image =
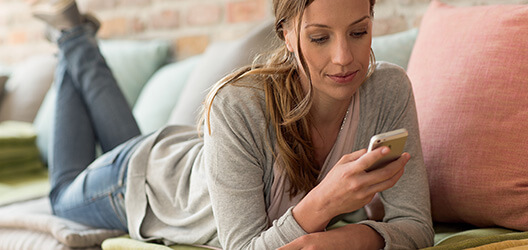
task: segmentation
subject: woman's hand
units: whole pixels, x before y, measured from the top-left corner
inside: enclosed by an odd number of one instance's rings
[[[280,250],[307,249],[382,249],[384,246],[384,240],[377,232],[368,226],[359,224],[351,224],[339,228],[324,232],[317,232],[300,237],[288,244],[278,249]]]
[[[405,153],[398,159],[381,168],[368,172],[364,171],[391,151],[388,147],[381,147],[369,153],[364,149],[343,156],[322,181],[301,200],[294,208],[292,212],[295,219],[304,230],[309,233],[320,231],[325,227],[332,218],[340,214],[351,212],[363,207],[370,202],[376,193],[387,189],[395,185],[404,172],[404,167],[410,158],[409,154]]]

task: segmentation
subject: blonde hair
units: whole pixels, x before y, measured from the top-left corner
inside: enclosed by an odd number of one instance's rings
[[[313,146],[310,134],[310,119],[309,112],[312,105],[313,93],[309,69],[299,46],[296,51],[310,84],[308,92],[304,93],[300,83],[298,66],[296,62],[294,54],[289,52],[284,44],[270,53],[268,57],[263,59],[263,55],[258,56],[252,66],[244,67],[225,77],[215,84],[207,96],[199,126],[206,122],[209,134],[211,134],[211,128],[209,118],[213,101],[219,90],[228,84],[232,84],[248,75],[258,75],[263,76],[261,83],[265,94],[267,121],[272,125],[277,137],[277,146],[276,159],[281,169],[288,179],[291,185],[289,192],[291,198],[302,192],[306,193],[316,186],[320,170],[315,163]],[[280,40],[285,40],[283,32],[284,25],[297,17],[298,21],[297,31],[299,31],[304,9],[315,0],[273,0],[275,19],[275,31]],[[375,0],[370,0],[371,14]],[[297,44],[300,44],[300,38],[297,34]]]

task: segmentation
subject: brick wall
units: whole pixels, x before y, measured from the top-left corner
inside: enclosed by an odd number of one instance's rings
[[[105,39],[111,38],[142,39],[162,38],[170,40],[174,45],[175,58],[180,59],[203,52],[207,45],[215,41],[236,39],[246,33],[263,20],[272,17],[271,0],[77,0],[79,7],[82,11],[93,12],[103,23],[98,37]],[[32,18],[26,1],[16,0],[0,0],[0,63],[9,64],[18,62],[31,55],[42,53],[49,53],[55,51],[55,46],[44,39],[44,24],[37,20]],[[393,33],[418,26],[422,16],[431,0],[378,0],[375,8],[374,35],[380,35]],[[512,3],[528,3],[528,0],[444,0],[445,2],[456,5],[470,5]]]

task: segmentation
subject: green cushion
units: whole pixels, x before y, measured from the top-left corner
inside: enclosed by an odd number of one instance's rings
[[[151,132],[161,127],[166,124],[173,108],[177,102],[191,72],[200,60],[202,56],[196,56],[185,60],[166,65],[159,69],[145,85],[134,107],[133,112],[136,119],[143,134]]]
[[[102,55],[104,56],[108,65],[111,69],[131,108],[135,103],[144,85],[148,80],[162,65],[168,61],[170,55],[169,51],[171,46],[169,42],[160,40],[143,41],[121,40],[101,40],[99,44]]]
[[[414,28],[409,30],[393,34],[375,37],[373,39],[372,43],[372,47],[377,61],[385,61],[393,63],[400,66],[406,70],[408,64],[411,53],[418,33],[418,29]]]
[[[475,229],[467,230],[452,234],[438,242],[434,247],[426,248],[424,249],[431,250],[441,250],[464,249],[481,246],[503,241],[512,240],[528,239],[528,232],[520,232],[508,229],[500,228],[481,228]]]
[[[448,236],[437,242],[435,246],[446,246],[451,244],[458,243],[468,240],[474,240],[476,239],[483,240],[479,238],[485,237],[501,235],[511,233],[518,232],[513,230],[502,228],[480,228],[478,229],[474,229],[462,231]]]
[[[434,226],[435,232],[434,247],[424,248],[429,250],[454,249],[462,249],[487,245],[492,243],[513,240],[528,239],[528,232],[521,232],[509,229],[497,227],[498,228],[479,228],[475,226],[463,223],[441,223],[435,222]]]
[[[200,247],[185,245],[180,245],[178,244],[169,246],[165,246],[160,244],[143,242],[141,241],[130,239],[129,235],[125,235],[125,236],[113,238],[106,239],[102,244],[102,249],[105,250],[169,250],[173,249],[178,250],[196,250],[207,249]]]
[[[0,63],[0,76],[8,76],[10,75],[12,70],[11,66],[9,66],[6,64]]]
[[[166,41],[156,41],[158,40],[146,41],[107,40],[109,41],[100,41],[100,47],[101,51],[113,73],[130,106],[134,105],[143,87],[148,80],[168,59],[170,55],[170,43]],[[40,150],[42,159],[47,162],[48,145],[50,140],[51,126],[55,102],[55,92],[49,90],[40,108],[35,119],[34,124],[38,134],[37,143]]]
[[[34,125],[37,135],[37,145],[39,149],[41,155],[41,159],[45,162],[47,162],[48,154],[47,156],[48,150],[49,142],[52,129],[52,122],[54,110],[55,100],[56,96],[54,91],[48,91],[45,96],[45,97],[37,114],[34,121]]]
[[[474,229],[478,228],[472,225],[461,223],[441,223],[435,222],[434,225],[435,235],[434,240],[434,244],[436,245],[440,242],[449,237],[455,234],[465,231]]]

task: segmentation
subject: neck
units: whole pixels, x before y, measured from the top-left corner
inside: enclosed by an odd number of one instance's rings
[[[324,105],[315,103],[310,113],[312,117],[311,137],[314,148],[314,157],[318,166],[322,167],[327,156],[334,144],[340,131],[347,113],[349,102],[345,102],[347,103],[338,105],[337,103]]]
[[[313,108],[310,113],[313,119],[314,126],[318,128],[331,127],[337,126],[340,127],[349,107],[350,103],[350,99],[346,101],[335,102],[337,101],[328,102],[322,101],[314,102]]]

